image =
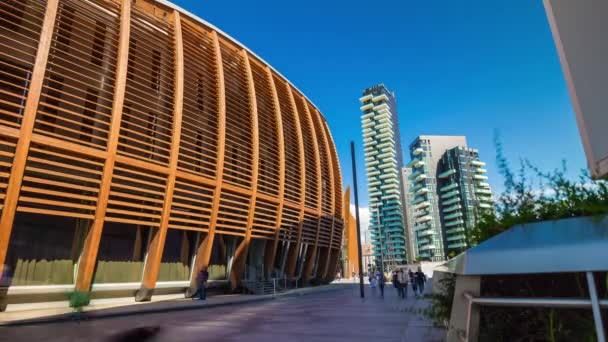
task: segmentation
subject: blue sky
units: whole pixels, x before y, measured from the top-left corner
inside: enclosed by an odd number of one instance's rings
[[[567,90],[545,13],[540,0],[490,1],[486,0],[440,1],[387,0],[376,2],[353,0],[310,0],[303,2],[273,0],[241,1],[217,1],[173,0],[176,4],[212,23],[244,44],[276,68],[310,98],[323,113],[331,129],[339,154],[345,186],[352,183],[349,141],[354,140],[357,147],[360,205],[367,206],[367,200],[359,104],[362,89],[377,83],[385,83],[397,96],[402,144],[405,149],[418,134],[466,135],[470,147],[478,148],[482,159],[487,162],[489,181],[496,191],[502,191],[502,179],[495,166],[494,131],[499,130],[507,157],[514,166],[520,158],[528,158],[545,171],[559,167],[562,159],[566,159],[571,176],[577,176],[586,164]]]

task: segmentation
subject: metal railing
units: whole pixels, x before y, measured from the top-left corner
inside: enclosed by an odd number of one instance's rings
[[[590,299],[551,298],[510,298],[488,297],[476,297],[467,292],[463,294],[468,303],[467,308],[466,333],[460,335],[460,339],[465,342],[470,342],[471,328],[472,305],[502,307],[527,307],[550,308],[565,308],[570,309],[591,308],[593,312],[596,334],[598,342],[606,342],[600,308],[608,309],[608,299],[598,299],[597,290],[592,272],[586,272],[586,276],[590,295]]]

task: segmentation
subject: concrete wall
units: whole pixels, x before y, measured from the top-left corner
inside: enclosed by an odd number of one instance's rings
[[[608,1],[602,0],[543,0],[568,87],[591,174],[596,177],[608,176],[608,114],[606,110],[608,106],[608,64],[608,40],[606,36],[608,29]]]

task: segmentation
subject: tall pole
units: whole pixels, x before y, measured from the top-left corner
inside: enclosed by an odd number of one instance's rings
[[[378,233],[380,245],[380,271],[382,274],[383,277],[384,275],[384,248],[382,238],[382,226],[383,226],[381,222],[380,210],[381,206],[377,206],[377,215]]]
[[[355,150],[354,143],[355,142],[351,141],[351,150],[352,164],[353,178],[354,192],[356,212],[357,241],[358,255],[359,280],[360,288],[360,294],[361,298],[365,298],[364,289],[363,271],[362,258],[362,250],[360,232],[360,218],[359,211],[358,192],[356,171]]]

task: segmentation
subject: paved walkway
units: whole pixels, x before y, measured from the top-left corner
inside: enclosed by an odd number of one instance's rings
[[[118,334],[136,327],[157,327],[161,329],[152,341],[295,341],[420,341],[438,342],[443,340],[444,332],[432,327],[431,323],[411,311],[428,306],[427,300],[410,298],[404,301],[397,298],[395,289],[387,285],[385,299],[381,298],[366,287],[366,300],[360,300],[357,284],[334,285],[332,291],[305,290],[297,294],[260,302],[164,312],[93,319],[79,323],[73,322],[61,322],[9,327],[0,327],[0,341],[110,341]]]

